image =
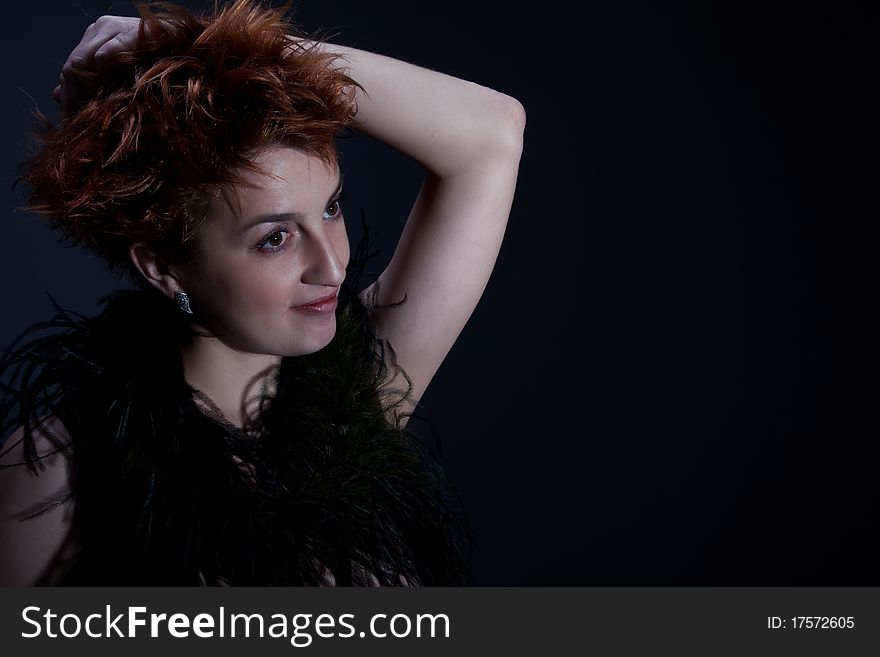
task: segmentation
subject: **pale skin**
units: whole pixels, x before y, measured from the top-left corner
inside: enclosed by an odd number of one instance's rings
[[[379,276],[377,304],[393,303],[407,295],[406,304],[373,314],[378,334],[393,345],[397,361],[412,381],[412,401],[396,412],[407,413],[422,396],[477,305],[495,265],[510,214],[522,149],[526,113],[519,101],[489,88],[383,56],[331,43],[318,46],[341,55],[346,72],[368,91],[357,95],[357,129],[421,163],[426,176],[387,269]],[[340,173],[310,154],[275,146],[256,155],[256,162],[276,177],[252,175],[253,188],[237,188],[233,194],[218,200],[216,215],[200,229],[198,240],[210,258],[182,269],[167,266],[143,244],[132,244],[130,258],[147,280],[171,298],[178,289],[191,294],[194,312],[205,318],[204,328],[223,331],[224,339],[201,338],[182,354],[187,381],[210,397],[230,422],[242,427],[255,381],[275,367],[282,356],[310,353],[328,344],[335,331],[335,315],[309,316],[290,308],[334,292],[343,282],[351,251],[344,221],[335,221],[333,199]],[[65,488],[68,464],[58,454],[47,461],[47,471],[37,479],[24,468],[0,470],[0,585],[28,585],[40,580],[50,583],[73,544],[69,530],[69,503],[28,524],[9,517]],[[133,38],[138,19],[104,16],[89,28],[63,69],[64,84],[54,91],[65,112],[76,106],[81,90],[74,69],[99,66],[104,55]],[[266,214],[301,213],[293,220],[270,222],[244,231],[245,224]],[[3,463],[22,461],[20,447],[2,458]],[[396,388],[408,387],[399,373],[390,383]],[[17,431],[8,442],[13,445],[21,435]],[[45,437],[37,449],[49,450]]]
[[[234,196],[218,199],[212,219],[200,228],[198,241],[203,257],[184,268],[166,267],[147,247],[135,243],[129,253],[142,275],[171,298],[176,290],[186,290],[195,313],[194,328],[221,336],[217,338],[197,337],[193,345],[181,348],[186,380],[213,400],[228,421],[242,428],[265,385],[271,393],[273,377],[282,356],[297,356],[321,350],[334,338],[336,313],[315,314],[292,310],[295,306],[337,293],[345,277],[351,251],[339,201],[339,170],[330,168],[316,157],[291,148],[272,147],[252,160],[274,176],[247,174],[254,187],[238,187]],[[298,211],[302,216],[296,220],[288,216]]]

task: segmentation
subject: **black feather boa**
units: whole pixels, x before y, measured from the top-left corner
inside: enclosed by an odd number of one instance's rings
[[[62,583],[81,585],[320,585],[335,581],[336,585],[466,585],[465,549],[470,546],[468,530],[453,488],[420,436],[387,421],[388,400],[382,395],[384,345],[372,332],[367,308],[359,301],[351,268],[337,309],[337,332],[329,346],[311,355],[282,359],[275,398],[264,401],[258,433],[244,432],[205,411],[193,400],[199,393],[185,382],[178,343],[187,336],[187,321],[167,298],[149,289],[120,291],[102,300],[103,312],[92,320],[62,309],[52,321],[32,326],[22,338],[50,328],[55,331],[8,350],[1,361],[3,436],[24,425],[25,466],[40,469],[32,432],[49,413],[59,417],[71,435],[71,444],[56,442],[73,457],[70,497],[74,502],[74,528],[82,549]]]

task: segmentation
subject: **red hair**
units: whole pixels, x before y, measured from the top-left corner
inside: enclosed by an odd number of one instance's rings
[[[40,125],[36,133],[38,149],[23,165],[22,179],[32,190],[28,209],[46,216],[69,242],[86,246],[103,256],[112,269],[126,270],[139,280],[128,259],[128,246],[143,241],[173,263],[193,257],[191,236],[208,214],[219,190],[241,181],[242,170],[258,170],[250,159],[262,148],[277,143],[303,149],[332,166],[337,158],[334,135],[354,122],[356,81],[332,65],[339,55],[317,52],[311,44],[306,46],[287,38],[302,35],[285,19],[290,3],[278,9],[267,9],[254,0],[237,0],[205,17],[164,1],[138,5],[141,21],[136,44],[114,54],[93,79],[97,89],[92,99],[74,114],[55,125],[36,110]]]

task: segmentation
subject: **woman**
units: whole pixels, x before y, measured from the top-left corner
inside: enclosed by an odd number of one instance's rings
[[[63,311],[47,326],[62,330],[6,353],[2,370],[9,375],[0,477],[0,581],[5,584],[437,585],[466,582],[457,515],[441,471],[405,424],[478,302],[496,260],[511,207],[522,144],[524,112],[517,100],[483,87],[393,59],[296,35],[280,10],[267,10],[252,0],[238,0],[205,18],[168,5],[139,6],[140,18],[103,17],[90,26],[65,65],[54,97],[62,105],[63,121],[43,127],[40,150],[24,165],[34,210],[48,217],[68,240],[99,252],[112,268],[130,273],[139,290],[111,295],[101,316],[88,320]],[[380,140],[424,165],[424,182],[389,265],[371,287],[356,290],[368,247],[353,262],[340,203],[342,181],[333,140],[338,130],[351,127]]]

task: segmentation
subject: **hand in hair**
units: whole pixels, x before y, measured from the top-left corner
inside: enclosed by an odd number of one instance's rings
[[[69,55],[60,75],[60,84],[53,90],[53,98],[62,106],[62,114],[65,118],[77,112],[93,95],[97,87],[97,81],[104,63],[110,55],[129,46],[137,39],[140,19],[134,17],[102,16],[86,29],[80,42]]]

